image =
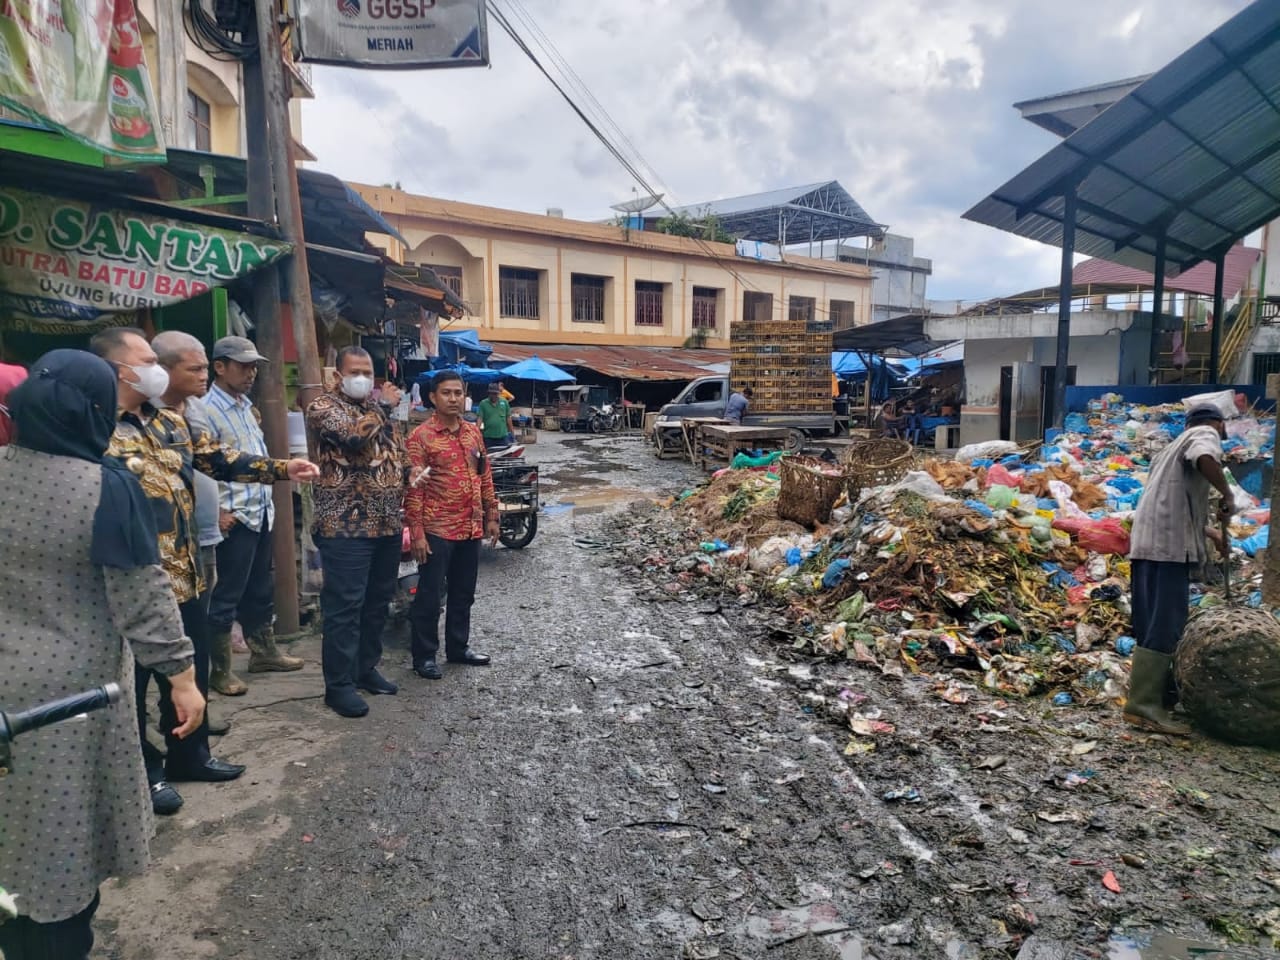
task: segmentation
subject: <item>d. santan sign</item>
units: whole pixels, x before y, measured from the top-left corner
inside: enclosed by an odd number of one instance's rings
[[[126,211],[100,208],[85,202],[38,195],[19,190],[0,190],[0,293],[0,312],[36,319],[93,320],[105,313],[119,313],[186,300],[244,275],[289,253],[290,245],[217,228]]]

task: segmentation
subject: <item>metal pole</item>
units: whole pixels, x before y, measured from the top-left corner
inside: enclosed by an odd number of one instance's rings
[[[256,393],[269,453],[275,458],[289,458],[289,454],[279,270],[272,264],[253,275],[253,312],[259,350],[268,358],[260,370]],[[269,129],[261,56],[244,63],[244,97],[247,138],[247,209],[250,216],[269,222],[276,221],[276,200],[267,148]],[[299,597],[292,483],[278,483],[273,486],[275,513],[272,543],[275,570],[274,597],[278,632],[284,637],[300,630]]]
[[[1157,238],[1153,296],[1151,339],[1149,350],[1149,384],[1154,385],[1158,383],[1161,337],[1160,327],[1163,310],[1166,264],[1166,236],[1163,230]]]
[[[1220,381],[1221,343],[1225,323],[1223,290],[1226,254],[1224,252],[1216,258],[1213,303],[1213,323],[1211,335],[1209,382],[1216,385]]]
[[[1056,353],[1050,422],[1054,428],[1062,429],[1065,417],[1065,398],[1070,339],[1071,309],[1073,286],[1073,262],[1077,208],[1076,187],[1073,183],[1064,197],[1064,209]]]
[[[288,113],[289,98],[275,0],[256,0],[256,14],[264,105],[268,126],[266,141],[272,174],[276,185],[276,205],[282,237],[294,244],[294,252],[286,261],[285,270],[289,284],[292,326],[298,357],[299,381],[298,405],[303,408],[323,390],[322,371],[315,333],[315,326],[292,133]]]

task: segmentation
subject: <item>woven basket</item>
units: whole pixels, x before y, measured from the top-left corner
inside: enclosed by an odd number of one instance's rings
[[[911,465],[914,455],[913,447],[908,441],[888,438],[880,438],[858,442],[849,447],[844,469],[850,503],[854,502],[863,490],[896,482],[903,477]]]
[[[845,481],[842,475],[831,475],[821,471],[828,465],[817,458],[801,456],[786,456],[779,461],[781,482],[777,504],[777,513],[781,519],[793,521],[810,527],[829,521],[833,505],[839,496]]]

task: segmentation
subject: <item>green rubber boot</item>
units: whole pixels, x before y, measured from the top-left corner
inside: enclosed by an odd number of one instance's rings
[[[1123,718],[1130,724],[1150,731],[1173,736],[1190,736],[1190,728],[1176,719],[1164,705],[1166,689],[1173,669],[1172,657],[1147,648],[1139,647],[1134,650],[1131,669],[1129,693],[1123,710]]]

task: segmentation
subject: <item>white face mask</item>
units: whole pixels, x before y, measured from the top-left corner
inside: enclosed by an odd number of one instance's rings
[[[169,386],[169,376],[167,371],[158,364],[135,366],[127,364],[121,365],[132,371],[137,379],[131,386],[150,400],[157,400],[163,397]]]
[[[374,384],[373,378],[365,375],[350,375],[342,377],[341,390],[349,397],[354,400],[363,400],[370,396],[373,390]]]

